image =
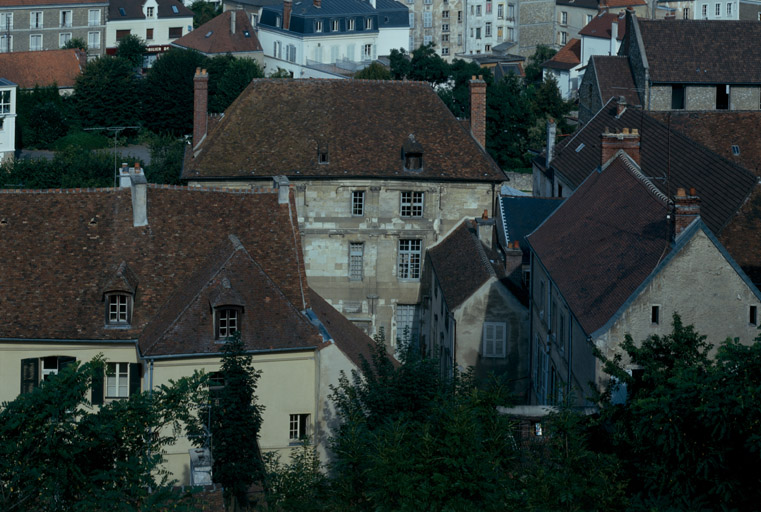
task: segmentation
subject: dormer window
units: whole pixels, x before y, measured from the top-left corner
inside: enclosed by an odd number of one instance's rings
[[[329,164],[329,153],[327,144],[320,144],[318,147],[318,163],[324,165]]]
[[[138,283],[137,277],[131,270],[123,260],[118,266],[105,285],[103,289],[103,296],[105,304],[105,322],[107,326],[124,327],[130,327],[133,308],[133,303]]]
[[[276,16],[275,19],[275,26],[276,28],[280,28],[282,23],[282,19],[281,16]]]
[[[355,29],[355,19],[353,18],[347,18],[347,30],[350,31],[354,31]]]
[[[410,134],[408,138],[403,144],[401,153],[403,164],[404,171],[422,171],[423,167],[423,148],[421,144],[416,141],[414,134]]]
[[[339,32],[340,30],[340,21],[336,19],[335,19],[331,21],[331,31],[334,32]]]
[[[130,295],[122,293],[114,293],[107,295],[107,314],[106,323],[109,325],[126,325],[130,324],[131,318],[131,306],[132,298]]]
[[[154,14],[154,7],[148,7],[146,8],[147,12],[147,17],[149,18],[153,18]]]
[[[240,323],[240,309],[231,307],[221,307],[216,310],[216,340],[226,340],[233,336],[235,332],[239,331]]]
[[[323,32],[323,21],[321,20],[316,20],[314,24],[314,30],[316,33],[319,32]]]
[[[372,18],[369,17],[365,19],[365,29],[368,30],[372,30],[373,28],[373,22]]]
[[[224,277],[219,284],[210,297],[210,305],[212,309],[214,318],[214,332],[215,340],[223,342],[230,338],[237,332],[241,330],[242,318],[245,304],[242,298],[233,287],[228,277]]]

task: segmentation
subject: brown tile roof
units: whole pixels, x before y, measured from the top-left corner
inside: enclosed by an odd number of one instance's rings
[[[423,83],[396,81],[289,79],[257,79],[252,82],[227,110],[216,129],[209,133],[195,158],[186,159],[183,174],[184,179],[255,178],[284,175],[292,179],[303,177],[344,178],[349,177],[424,180],[460,180],[498,182],[506,179],[504,173],[461,125],[429,85]],[[423,147],[423,171],[404,171],[400,155],[402,145],[411,133]],[[318,151],[327,147],[329,164],[318,163]]]
[[[34,88],[36,85],[47,86],[55,84],[60,88],[73,88],[76,79],[86,63],[86,56],[76,49],[62,49],[43,51],[0,53],[0,76],[14,82],[22,89]]]
[[[623,13],[619,13],[601,12],[592,19],[592,21],[579,31],[579,35],[607,39],[611,39],[611,27],[614,22],[617,22],[617,40],[622,41],[626,31],[626,19]]]
[[[640,134],[641,169],[664,194],[672,194],[679,187],[689,189],[694,187],[701,199],[701,217],[710,230],[718,235],[750,193],[757,179],[751,172],[727,160],[676,131],[669,131],[666,126],[641,110],[634,108],[627,108],[620,117],[616,117],[616,102],[610,101],[580,130],[557,145],[551,166],[573,188],[578,187],[601,163],[601,134],[608,130],[620,132],[624,129],[638,129]]]
[[[227,11],[209,21],[172,43],[172,45],[195,50],[205,54],[251,52],[261,52],[262,48],[245,11]],[[235,33],[231,33],[231,16],[236,12],[235,23]]]
[[[109,3],[109,21],[131,20],[138,19],[145,19],[145,15],[143,11],[143,6],[146,0],[111,0]],[[158,5],[156,15],[158,19],[167,18],[182,18],[193,17],[193,12],[189,9],[179,0],[156,0]],[[124,10],[125,15],[122,15],[120,9]],[[175,14],[173,7],[178,10]]]
[[[148,324],[164,321],[165,325],[179,316],[171,314],[176,304],[168,299],[179,294],[195,297],[207,288],[199,277],[222,259],[231,234],[237,236],[245,250],[235,251],[231,262],[255,283],[259,296],[249,298],[244,286],[235,289],[254,307],[267,304],[280,308],[283,303],[277,291],[298,311],[308,307],[307,288],[297,223],[291,216],[296,210],[291,196],[291,205],[278,205],[276,193],[270,190],[236,191],[148,185],[148,226],[133,227],[130,189],[57,190],[43,191],[0,191],[0,330],[0,337],[65,339],[132,340],[141,337]],[[126,281],[137,285],[131,329],[116,329],[104,327],[104,290],[117,274],[123,261],[134,275]]]
[[[593,334],[610,319],[671,250],[671,233],[667,218],[668,209],[665,196],[657,192],[650,182],[640,174],[628,158],[619,156],[602,172],[593,172],[575,192],[528,239],[532,248],[587,334]]]
[[[479,241],[473,221],[467,220],[460,223],[448,236],[435,246],[428,250],[428,258],[440,284],[447,306],[451,309],[455,309],[464,302],[487,281],[492,277],[503,278],[502,274],[497,274],[495,267],[489,260],[497,255],[488,255],[484,245]]]
[[[647,5],[647,0],[600,0],[600,8],[617,8],[634,7],[638,6]]]
[[[653,20],[637,19],[641,34],[649,67],[650,79],[655,83],[700,83],[723,84],[761,84],[761,54],[758,50],[757,41],[761,40],[761,24],[756,21],[722,20]]]
[[[601,97],[601,103],[604,104],[612,98],[617,98],[623,95],[629,105],[641,105],[640,96],[634,81],[628,61],[627,57],[623,56],[591,56],[588,67],[594,67],[600,93]]]
[[[75,4],[81,4],[86,6],[101,5],[107,5],[107,2],[102,0],[0,0],[0,7],[27,7],[65,5],[77,6]]]
[[[739,165],[751,171],[757,176],[761,176],[761,140],[756,132],[761,124],[761,112],[756,111],[752,112],[727,111],[723,112],[710,111],[688,112],[658,112],[650,111],[650,115],[672,129],[677,130],[726,159]],[[737,146],[738,154],[733,151],[732,146]]]
[[[580,64],[581,46],[581,39],[571,38],[568,43],[555,54],[550,60],[546,61],[542,64],[542,67],[565,70],[574,68]]]
[[[761,284],[761,185],[756,185],[751,195],[719,237],[721,242],[737,263],[757,287]]]

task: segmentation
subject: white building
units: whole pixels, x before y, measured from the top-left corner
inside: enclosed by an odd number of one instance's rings
[[[15,131],[16,109],[16,97],[17,85],[4,78],[0,77],[0,162],[13,157],[15,152]]]
[[[655,18],[660,19],[668,16],[672,16],[678,19],[711,20],[740,20],[740,4],[739,0],[732,0],[720,2],[715,1],[695,0],[688,0],[668,1],[657,1],[657,7],[655,11]]]
[[[495,2],[487,1],[466,2],[464,35],[465,43],[463,50],[464,54],[471,55],[491,52],[493,47],[503,42],[510,42],[516,40],[515,30],[516,2],[505,2],[499,1]]]

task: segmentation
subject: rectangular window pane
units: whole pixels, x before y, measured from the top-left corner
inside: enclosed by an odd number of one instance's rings
[[[108,363],[106,367],[106,396],[111,398],[128,396],[128,373],[129,363]]]
[[[402,239],[399,242],[398,278],[403,279],[420,279],[420,272],[422,249],[422,240]]]
[[[406,342],[418,339],[418,309],[416,305],[400,305],[402,304],[396,306],[396,333],[397,341]]]
[[[401,193],[401,199],[400,214],[404,217],[422,217],[423,211],[423,198],[424,200],[423,192],[417,192],[410,191]]]
[[[360,242],[350,242],[349,267],[349,276],[350,280],[356,280],[361,281],[363,278],[363,252],[364,244]]]
[[[364,216],[364,203],[365,191],[352,191],[352,216]]]

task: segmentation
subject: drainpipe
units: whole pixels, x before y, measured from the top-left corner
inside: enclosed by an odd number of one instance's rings
[[[153,390],[153,378],[154,372],[153,374],[154,366],[154,360],[150,359],[149,380],[149,392],[150,396],[152,396]]]

